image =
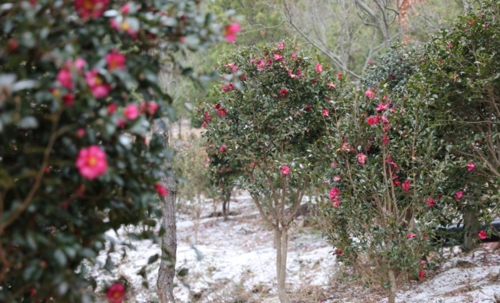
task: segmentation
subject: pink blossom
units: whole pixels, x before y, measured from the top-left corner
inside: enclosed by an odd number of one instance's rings
[[[283,57],[281,54],[275,54],[273,57],[274,60],[277,61],[281,60]]]
[[[106,97],[109,93],[111,89],[111,87],[107,84],[103,82],[102,78],[98,75],[98,72],[95,68],[91,71],[85,72],[85,76],[87,84],[88,84],[91,91],[95,98],[102,98]]]
[[[406,238],[409,239],[415,238],[417,235],[418,234],[411,233],[407,235]]]
[[[409,191],[411,187],[411,185],[410,180],[406,179],[408,180],[405,180],[401,186],[403,191]]]
[[[329,194],[330,200],[334,201],[339,200],[340,196],[340,189],[335,187],[330,189],[330,193]]]
[[[377,117],[373,116],[369,116],[371,117],[368,117],[366,121],[367,121],[368,125],[372,126],[376,124],[377,124],[378,120]]]
[[[109,303],[122,303],[125,296],[125,288],[122,284],[118,283],[114,283],[108,290],[106,294],[106,296],[109,301]]]
[[[75,9],[80,17],[83,18],[89,18],[87,17],[97,18],[101,16],[105,10],[109,3],[109,0],[75,0],[74,3]]]
[[[154,185],[155,187],[156,192],[161,196],[166,196],[168,194],[168,190],[160,184],[159,185],[158,183]]]
[[[136,104],[132,103],[127,105],[124,111],[124,116],[129,120],[134,120],[138,117],[140,113],[139,109]]]
[[[328,82],[330,83],[327,83],[327,86],[333,89],[336,89],[336,87],[332,82]]]
[[[486,239],[488,237],[486,232],[483,230],[482,230],[478,232],[478,237],[482,240]]]
[[[383,144],[386,145],[389,143],[389,137],[385,132],[383,135]]]
[[[329,115],[329,111],[326,109],[324,109],[321,111],[323,116],[328,117]]]
[[[129,13],[130,9],[130,5],[128,4],[123,5],[120,9],[120,12],[125,15]]]
[[[86,148],[80,149],[78,156],[76,160],[76,166],[79,170],[79,173],[84,177],[88,179],[93,179],[98,177],[103,174],[107,172],[107,161],[105,152],[97,145],[93,145]]]
[[[282,88],[281,91],[281,93],[283,96],[287,94],[288,93],[288,89],[286,88]]]
[[[474,170],[475,168],[475,166],[474,161],[473,163],[472,161],[468,163],[467,166],[469,172]]]
[[[365,91],[365,95],[370,99],[374,98],[375,97],[375,93],[369,89]]]
[[[337,76],[337,77],[339,81],[343,79],[343,74],[342,73],[338,73]]]
[[[206,112],[204,112],[203,117],[204,115],[204,119],[207,121],[210,121],[212,119],[211,115],[210,115]]]
[[[454,196],[455,199],[461,199],[463,196],[463,191],[458,191]]]
[[[76,135],[78,138],[82,138],[86,133],[86,130],[83,128],[81,128],[77,130]]]
[[[219,149],[219,150],[221,153],[225,153],[227,151],[227,147],[224,143]]]
[[[281,172],[282,174],[287,175],[290,173],[290,168],[288,166],[284,165],[283,167],[282,165]]]
[[[381,101],[376,109],[378,111],[384,111],[388,109],[389,105],[389,103],[386,104],[382,102]]]
[[[432,207],[436,205],[436,203],[435,199],[431,198],[433,197],[428,197],[425,199],[425,203],[430,207]]]
[[[334,162],[332,162],[331,165],[332,168],[336,167],[337,165],[338,167],[338,163]]]
[[[72,78],[72,74],[70,70],[68,68],[64,67],[59,71],[59,72],[57,76],[57,80],[63,88],[69,89],[73,89],[74,87],[73,81]]]
[[[223,108],[219,109],[218,112],[219,116],[223,117],[226,116],[227,112],[227,110]]]
[[[206,120],[205,122],[204,120],[201,125],[202,128],[206,128],[207,124]]]
[[[241,28],[239,23],[233,23],[231,24],[226,26],[224,35],[226,39],[227,42],[232,42],[236,41],[236,35],[240,30]]]
[[[112,115],[117,109],[117,105],[114,103],[112,103],[107,106],[107,111],[109,115]]]
[[[265,65],[266,66],[264,61],[260,60],[258,60],[256,64],[256,66],[257,70],[262,71],[265,69]]]
[[[126,68],[125,64],[126,60],[125,55],[119,53],[115,48],[112,52],[107,54],[106,57],[106,61],[108,66],[108,70],[119,69],[124,69]]]
[[[147,113],[151,115],[154,115],[156,111],[157,111],[159,107],[157,103],[153,101],[149,102],[143,101],[140,105],[140,112],[143,113]]]
[[[295,53],[294,53],[290,56],[292,56],[292,59],[296,59],[297,58],[297,54]]]
[[[322,65],[318,63],[319,64],[316,64],[315,68],[318,73],[321,73],[323,70]]]
[[[367,156],[365,154],[361,153],[360,152],[357,156],[357,158],[358,162],[362,165],[365,165],[366,164]]]
[[[334,176],[333,179],[334,182],[339,182],[341,179],[341,177],[339,176]]]
[[[277,48],[279,50],[283,50],[285,46],[283,42],[279,42]]]

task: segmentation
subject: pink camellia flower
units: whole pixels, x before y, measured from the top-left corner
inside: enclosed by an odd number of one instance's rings
[[[365,91],[365,95],[370,99],[374,98],[375,97],[375,93],[369,89]]]
[[[166,196],[168,194],[168,190],[160,184],[159,185],[158,183],[154,185],[155,187],[156,192],[161,196]]]
[[[334,201],[339,200],[340,196],[340,189],[335,187],[333,188],[331,188],[330,191],[329,196],[332,201]]]
[[[321,111],[323,116],[328,117],[329,115],[329,111],[326,109],[324,109]]]
[[[367,121],[368,125],[372,126],[373,125],[377,124],[378,120],[376,116],[372,116],[368,117],[366,121]]]
[[[408,179],[404,181],[401,186],[403,191],[409,191],[411,187],[410,179],[409,181]]]
[[[112,103],[107,106],[107,111],[109,115],[112,115],[117,109],[117,105],[114,103]]]
[[[383,144],[386,145],[389,143],[389,137],[385,132],[383,135]]]
[[[307,107],[304,108],[305,111],[308,111],[312,109],[312,105],[309,104],[305,106]]]
[[[482,230],[478,232],[478,237],[482,240],[486,239],[488,237],[486,232],[483,230]]]
[[[319,64],[316,64],[315,68],[318,73],[321,73],[323,70],[322,65],[318,63]]]
[[[227,147],[224,143],[220,148],[219,150],[221,153],[225,153],[227,151]]]
[[[277,48],[279,50],[283,50],[285,46],[283,42],[279,42]]]
[[[82,138],[86,133],[86,130],[83,128],[81,128],[77,130],[76,135],[78,138]]]
[[[128,4],[123,5],[120,9],[120,12],[125,15],[129,13],[130,9],[130,5]]]
[[[357,158],[358,162],[362,165],[365,165],[366,164],[367,156],[365,154],[361,153],[360,152],[357,156]]]
[[[108,290],[106,294],[107,300],[108,298],[109,303],[122,303],[125,295],[125,288],[122,284],[118,283],[114,283]]]
[[[384,111],[388,109],[389,105],[389,103],[386,103],[386,104],[382,102],[381,101],[376,109],[378,111]]]
[[[158,104],[154,101],[152,101],[147,103],[147,111],[150,115],[154,115],[158,109],[159,108]]]
[[[281,60],[283,57],[281,54],[275,54],[273,57],[274,60],[277,61]]]
[[[85,75],[86,81],[89,86],[90,90],[96,99],[97,98],[103,98],[107,96],[111,90],[111,87],[107,84],[103,82],[102,78],[98,75],[98,72],[95,68],[91,71],[85,72]]]
[[[334,182],[339,182],[341,179],[341,177],[339,176],[334,176],[333,179]]]
[[[436,203],[435,199],[431,198],[433,197],[428,197],[425,199],[425,203],[430,207],[432,207],[436,205]]]
[[[343,253],[342,249],[337,248],[335,251],[336,254],[338,255],[342,255]]]
[[[129,120],[134,120],[138,117],[140,113],[139,109],[136,104],[132,103],[128,105],[127,105],[124,111],[124,116]]]
[[[218,112],[219,116],[223,117],[226,116],[227,112],[227,110],[223,108],[219,109]]]
[[[70,70],[68,68],[64,67],[58,72],[57,79],[57,80],[63,88],[69,89],[73,89],[74,86],[72,78],[72,74]]]
[[[284,175],[288,175],[290,172],[290,168],[286,165],[285,165],[281,167],[281,173]]]
[[[74,3],[75,9],[80,17],[83,18],[89,18],[87,17],[97,18],[101,16],[105,10],[109,3],[109,0],[75,0]]]
[[[296,59],[297,58],[297,54],[295,53],[294,53],[290,56],[292,56],[292,59]]]
[[[423,270],[421,270],[419,274],[419,279],[422,280],[424,278],[425,274]]]
[[[79,170],[80,174],[84,177],[88,179],[93,179],[98,177],[103,174],[107,172],[107,161],[105,152],[97,145],[93,145],[86,148],[82,148],[79,152],[78,156],[76,160],[76,166]]]
[[[266,66],[264,61],[260,60],[258,60],[256,66],[257,70],[262,71],[265,69],[265,65]]]
[[[333,168],[338,166],[338,163],[334,162],[332,162],[331,165],[332,169]]]
[[[205,122],[204,120],[201,125],[202,128],[206,128],[207,124],[206,120]]]
[[[409,239],[415,238],[417,235],[418,234],[411,233],[407,235],[406,238]]]
[[[283,96],[287,94],[288,93],[288,89],[286,88],[282,88],[281,91],[280,91]]]
[[[241,28],[239,23],[233,23],[225,27],[225,37],[227,42],[232,42],[236,41],[236,35],[240,30]]]
[[[215,106],[215,110],[216,108],[217,110],[221,108],[220,102],[219,104],[218,102]]]
[[[245,74],[244,74],[240,76],[240,80],[242,81],[246,81],[247,78]]]
[[[124,127],[126,125],[126,121],[123,119],[119,118],[117,121],[117,126],[120,128]]]
[[[108,66],[108,70],[120,69],[124,69],[126,68],[125,64],[126,60],[125,55],[119,53],[115,48],[112,52],[107,54],[106,57],[106,61]]]
[[[332,82],[328,82],[330,83],[327,83],[327,86],[333,89],[336,89],[336,87]]]
[[[208,114],[208,112],[204,112],[203,117],[204,115],[204,119],[207,121],[210,121],[212,119],[211,115]]]
[[[458,191],[454,196],[455,199],[461,199],[463,196],[463,191]]]
[[[338,73],[337,76],[337,77],[339,81],[343,79],[343,74],[342,73]]]
[[[475,168],[475,166],[474,161],[473,163],[472,161],[468,163],[467,166],[469,172],[474,170]]]
[[[341,202],[340,200],[336,200],[332,201],[332,206],[336,208],[338,208],[340,206]]]

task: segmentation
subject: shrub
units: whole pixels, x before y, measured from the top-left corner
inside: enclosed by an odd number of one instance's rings
[[[168,172],[160,170],[169,153],[163,146],[162,138],[154,136],[147,148],[144,138],[154,120],[169,108],[169,96],[160,89],[157,76],[162,66],[153,49],[164,55],[179,50],[195,50],[223,39],[220,25],[213,23],[213,16],[200,14],[198,1],[152,1],[139,5],[133,2],[120,6],[120,1],[107,0],[71,1],[35,0],[0,4],[1,43],[0,47],[0,302],[34,301],[89,302],[91,295],[86,291],[90,283],[85,279],[86,269],[80,266],[82,259],[95,257],[104,246],[106,230],[147,221],[148,215],[157,208],[157,195],[168,194],[157,182]],[[142,96],[138,104],[132,93]],[[147,233],[135,236],[155,236]]]

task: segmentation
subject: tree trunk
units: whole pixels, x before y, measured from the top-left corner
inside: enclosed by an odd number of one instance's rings
[[[289,299],[288,295],[286,291],[286,273],[287,253],[288,241],[287,232],[287,228],[282,227],[280,231],[279,230],[280,236],[280,240],[277,246],[277,266],[278,288],[278,293],[279,299],[281,303],[288,303]]]
[[[474,240],[477,237],[478,221],[476,214],[474,210],[467,207],[466,206],[464,213],[464,235],[463,250],[465,251],[469,251],[473,249],[475,245]]]
[[[389,298],[388,303],[395,303],[396,297],[397,288],[397,284],[394,272],[395,271],[391,269],[390,271],[389,269],[389,279],[391,284],[390,289],[390,294]]]
[[[161,264],[158,272],[157,287],[157,292],[159,299],[159,303],[175,303],[175,299],[173,293],[175,272],[176,254],[177,243],[176,240],[176,231],[175,206],[177,190],[176,184],[173,176],[171,175],[161,180],[161,184],[168,190],[168,196],[161,197],[162,207],[162,226],[165,232],[162,238],[162,242],[161,246],[162,252]],[[160,120],[155,120],[152,127],[153,133],[161,135],[164,140],[165,147],[168,147],[169,143],[169,134],[164,122]],[[164,163],[163,168],[166,172],[169,167],[169,163]]]

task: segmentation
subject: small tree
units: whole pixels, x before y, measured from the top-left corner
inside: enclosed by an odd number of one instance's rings
[[[372,88],[365,91],[354,88],[346,91],[336,104],[336,110],[332,118],[337,126],[337,134],[332,137],[331,170],[328,176],[332,187],[327,195],[323,196],[322,211],[326,233],[336,249],[336,254],[354,268],[368,285],[381,285],[389,288],[389,302],[395,302],[398,282],[412,276],[424,275],[422,259],[430,248],[430,240],[438,223],[436,218],[448,207],[443,195],[447,180],[447,173],[450,166],[448,151],[436,135],[427,108],[429,103],[418,99],[393,100]]]
[[[337,94],[337,88],[340,82],[334,74],[325,68],[313,58],[305,56],[297,47],[281,43],[258,48],[247,48],[232,56],[219,68],[225,79],[222,86],[214,87],[217,104],[206,103],[203,111],[204,123],[207,129],[205,135],[211,147],[218,151],[218,157],[241,163],[244,176],[241,181],[242,186],[248,189],[262,217],[274,230],[277,256],[276,266],[280,302],[289,302],[285,287],[288,234],[289,229],[306,189],[311,182],[316,182],[315,168],[318,163],[326,163],[322,160],[322,155],[315,152],[323,143],[320,139],[328,134],[328,123],[333,113],[332,101]]]

